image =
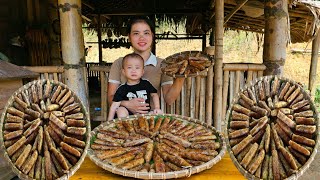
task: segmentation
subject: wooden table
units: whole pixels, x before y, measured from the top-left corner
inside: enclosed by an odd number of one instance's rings
[[[226,152],[226,154],[222,159],[221,161],[216,164],[210,169],[201,172],[193,175],[189,178],[187,179],[194,180],[210,180],[214,179],[229,180],[244,180],[245,178],[237,169],[231,160],[228,154]],[[130,178],[114,174],[101,168],[95,164],[87,157],[86,157],[80,168],[78,170],[70,179],[71,180],[87,180],[85,179],[92,180],[100,180],[104,179],[113,180],[119,180],[128,179]]]

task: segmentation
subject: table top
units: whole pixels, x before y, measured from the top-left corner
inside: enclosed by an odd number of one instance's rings
[[[244,180],[245,178],[238,170],[227,153],[226,154],[217,164],[216,164],[210,169],[201,172],[196,174],[194,174],[189,178],[187,179],[194,180],[202,180],[211,179],[236,180]],[[70,180],[83,180],[87,179],[92,180],[100,180],[104,179],[113,180],[120,180],[129,179],[129,177],[125,177],[120,175],[114,174],[101,168],[94,163],[87,157],[86,157],[84,161],[80,167],[77,171],[73,176],[71,176]]]

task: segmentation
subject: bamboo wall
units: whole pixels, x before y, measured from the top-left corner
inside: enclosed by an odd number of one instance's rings
[[[214,113],[211,105],[211,109],[208,109],[210,106],[207,101],[207,94],[210,94],[211,88],[207,86],[208,82],[207,73],[203,72],[200,76],[187,78],[179,96],[173,105],[165,105],[163,98],[161,98],[161,108],[165,113],[178,114],[198,119],[207,123],[213,124],[214,120],[210,119],[209,122],[206,118]],[[226,113],[228,108],[236,94],[239,90],[256,78],[263,76],[263,71],[267,68],[262,64],[248,64],[230,63],[228,64],[223,64],[223,84],[222,107],[222,117],[221,124],[223,127]],[[100,73],[101,91],[101,116],[93,119],[99,121],[105,121],[107,118],[109,105],[107,103],[107,88],[110,66],[93,66],[88,69],[91,71]],[[52,79],[64,82],[63,71],[64,73],[63,66],[42,66],[40,67],[24,67],[30,70],[40,73],[40,79]]]

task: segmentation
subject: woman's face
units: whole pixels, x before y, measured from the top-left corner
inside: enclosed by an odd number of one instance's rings
[[[141,53],[152,50],[151,49],[151,47],[153,39],[153,34],[151,30],[149,25],[143,22],[138,22],[134,24],[133,24],[129,35],[129,39],[133,48],[134,48],[134,51],[138,53]]]

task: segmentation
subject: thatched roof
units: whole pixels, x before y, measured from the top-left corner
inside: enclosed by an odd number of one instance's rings
[[[175,26],[181,22],[187,21],[185,26],[187,34],[194,34],[205,33],[214,27],[214,0],[150,0],[82,0],[82,15],[92,20],[89,27],[96,28],[98,23],[97,18],[100,13],[103,30],[111,29],[115,35],[126,34],[125,29],[127,21],[131,16],[138,15],[147,15],[152,18],[156,18],[158,23],[166,22],[173,26]],[[289,8],[291,43],[302,42],[306,42],[312,39],[319,28],[320,8],[320,2],[304,0],[289,0]],[[225,29],[241,30],[260,33],[264,33],[264,17],[263,13],[264,7],[264,0],[249,0],[238,10],[231,16],[230,16],[240,5],[244,0],[225,0],[225,6],[224,10],[225,18],[231,17],[225,24]]]

